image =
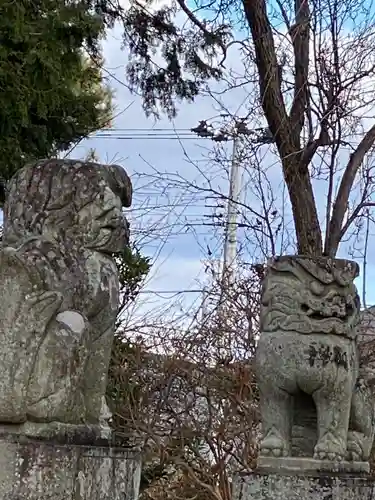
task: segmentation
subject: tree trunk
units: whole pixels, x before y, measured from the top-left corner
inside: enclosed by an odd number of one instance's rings
[[[282,154],[284,148],[280,147],[279,151],[282,159],[284,177],[288,190],[291,203],[294,222],[297,240],[297,251],[299,255],[319,256],[323,253],[321,229],[320,228],[314,195],[309,173],[307,166],[302,165],[296,153],[289,157]]]
[[[297,106],[296,101],[292,107],[293,113],[292,120],[288,115],[286,110],[281,87],[280,75],[271,25],[268,18],[265,0],[243,0],[244,9],[251,32],[255,50],[256,62],[259,78],[260,97],[263,109],[270,130],[275,140],[282,164],[284,177],[288,190],[291,202],[297,241],[297,253],[304,255],[322,256],[322,236],[312,187],[307,163],[303,158],[300,142],[300,131],[303,124],[303,116],[295,116],[296,114],[303,115],[305,111],[305,102]],[[299,96],[305,94],[300,92]]]

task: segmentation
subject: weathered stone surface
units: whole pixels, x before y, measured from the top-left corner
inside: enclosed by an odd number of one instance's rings
[[[259,457],[258,459],[256,472],[263,474],[276,474],[285,473],[295,475],[302,475],[306,476],[324,473],[330,474],[333,473],[361,475],[369,473],[370,469],[368,462],[353,462],[345,461],[337,462],[316,460],[312,458],[290,457],[284,457],[280,458],[272,457]]]
[[[139,488],[141,465],[139,453],[135,451],[117,448],[111,448],[108,443],[95,447],[89,445],[57,444],[50,441],[38,441],[24,437],[6,436],[2,435],[0,439],[0,500],[137,500]]]
[[[108,428],[101,425],[88,425],[66,424],[57,422],[47,423],[42,423],[26,422],[22,424],[0,424],[0,437],[14,439],[26,437],[40,441],[52,442],[55,444],[68,444],[94,446],[99,446],[108,445],[108,441],[114,443],[115,437]]]
[[[263,438],[260,452],[262,456],[288,457],[297,450],[297,456],[308,450],[307,456],[335,462],[345,460],[364,461],[368,459],[374,435],[374,403],[371,376],[365,366],[361,366],[356,338],[359,318],[359,298],[353,281],[358,274],[358,265],[352,262],[326,258],[314,259],[296,256],[276,258],[269,265],[262,292],[261,333],[257,351],[257,376],[260,392]],[[314,438],[314,433],[306,433],[306,446],[304,442],[304,430],[316,426],[314,450],[311,450],[311,442]]]
[[[351,476],[346,474],[323,474],[311,476],[296,476],[269,474],[253,474],[240,476],[235,478],[233,488],[233,500],[373,500],[375,492],[374,481],[368,478]]]
[[[0,250],[0,329],[0,422],[22,423],[26,421],[43,422],[61,422],[73,424],[98,424],[102,410],[119,296],[119,287],[117,271],[112,255],[123,250],[128,241],[128,227],[121,208],[131,204],[131,183],[124,170],[117,166],[107,166],[70,160],[49,160],[27,166],[16,174],[10,182],[4,212],[3,246]]]
[[[361,345],[359,345],[360,350],[359,363],[359,373],[351,400],[351,409],[348,434],[347,458],[363,460],[367,460],[370,454],[374,438],[375,425],[374,421],[375,407],[375,400],[374,387],[375,376],[372,368],[374,364],[369,365],[367,356],[361,356]],[[300,395],[299,397],[294,399],[294,423],[292,433],[292,455],[297,456],[313,456],[313,450],[318,438],[317,419],[317,413],[315,405],[312,398]]]
[[[269,263],[262,293],[262,331],[266,332],[285,331],[290,331],[308,335],[313,333],[324,334],[334,334],[350,338],[355,338],[357,334],[356,328],[359,320],[359,297],[353,281],[359,274],[359,266],[354,262],[341,259],[319,258],[312,258],[300,256],[284,256],[273,259]]]

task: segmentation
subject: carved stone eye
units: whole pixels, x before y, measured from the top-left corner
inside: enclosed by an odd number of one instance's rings
[[[310,284],[310,289],[314,295],[322,295],[324,292],[324,285],[323,285],[317,281],[311,281]]]

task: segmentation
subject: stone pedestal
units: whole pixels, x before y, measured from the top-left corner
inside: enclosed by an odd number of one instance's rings
[[[91,430],[86,428],[62,430],[43,427],[29,429],[7,426],[0,429],[0,500],[137,500],[139,487],[141,467],[140,455],[137,450],[117,447],[107,439],[99,437]]]
[[[375,481],[365,471],[369,465],[365,463],[344,463],[335,465],[308,459],[286,459],[287,463],[283,464],[283,459],[264,459],[264,463],[253,473],[240,475],[235,478],[233,488],[233,500],[373,500],[375,496]]]

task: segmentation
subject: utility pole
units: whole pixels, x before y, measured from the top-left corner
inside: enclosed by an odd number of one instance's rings
[[[259,144],[273,143],[274,139],[269,129],[265,128],[248,129],[244,119],[236,119],[234,126],[231,130],[223,128],[216,130],[205,120],[200,121],[197,127],[191,129],[191,131],[196,133],[199,137],[205,138],[209,138],[216,142],[222,142],[232,139],[233,143],[229,185],[229,189],[225,227],[224,249],[224,253],[221,284],[222,282],[222,291],[234,283],[237,249],[238,207],[240,200],[242,185],[241,166],[239,160],[238,150],[241,136],[253,136],[252,142]],[[206,306],[207,294],[204,290],[203,294],[202,313],[202,320],[206,314]]]
[[[238,148],[239,136],[236,134],[233,135],[233,147],[230,174],[229,193],[227,208],[227,214],[225,231],[224,254],[222,276],[223,283],[227,286],[231,285],[233,283],[236,260],[237,248],[237,226],[238,204],[240,200],[241,188],[241,179],[240,166],[238,156]]]

